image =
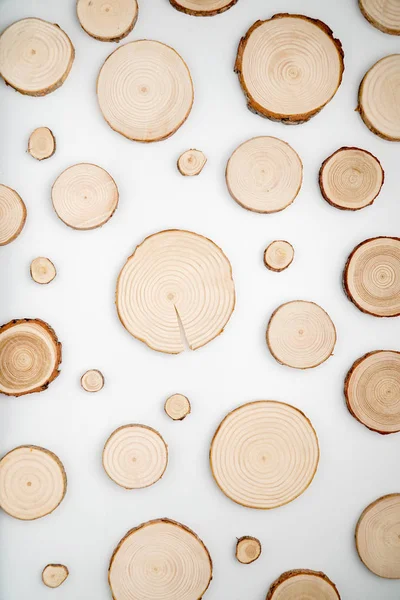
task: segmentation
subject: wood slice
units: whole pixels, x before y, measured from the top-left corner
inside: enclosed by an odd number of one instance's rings
[[[288,268],[291,264],[294,258],[294,248],[289,242],[282,240],[277,240],[268,245],[264,253],[264,264],[268,269],[276,272],[280,272]]]
[[[48,258],[44,257],[39,257],[34,259],[31,263],[30,268],[30,272],[32,279],[36,282],[40,284],[48,284],[55,278],[56,274],[56,270],[54,264]]]
[[[228,189],[233,199],[244,208],[259,213],[273,213],[283,210],[293,202],[300,190],[303,178],[303,166],[300,158],[290,145],[276,137],[263,136],[250,139],[242,144],[234,151],[227,164],[226,171],[226,181]]]
[[[114,51],[106,60],[100,71],[97,82],[97,92],[100,108],[105,119],[111,128],[129,139],[142,142],[160,141],[167,138],[177,131],[188,117],[192,107],[194,96],[193,85],[188,67],[178,53],[170,47],[157,41],[140,40],[128,43]]]
[[[358,100],[358,111],[366,126],[374,133],[384,139],[391,141],[400,141],[400,114],[398,109],[399,101],[394,91],[399,89],[400,83],[400,54],[393,54],[380,60],[367,72],[362,81],[359,89]]]
[[[290,124],[297,124],[307,121],[321,110],[333,97],[341,84],[344,67],[344,55],[340,41],[334,38],[331,29],[323,22],[301,15],[283,13],[274,15],[271,19],[264,21],[256,21],[239,43],[235,66],[235,70],[251,111],[268,118]]]
[[[180,173],[184,176],[196,176],[200,174],[204,167],[207,161],[207,159],[203,152],[195,149],[190,149],[181,154],[177,162],[177,167]]]
[[[104,378],[102,374],[99,370],[92,369],[87,371],[82,375],[81,380],[81,385],[84,390],[92,393],[100,391],[104,385]]]
[[[67,487],[67,480],[64,468],[60,460],[53,452],[40,447],[27,445],[15,448],[3,457],[0,461],[0,507],[9,515],[21,520],[34,520],[46,516],[55,510],[64,498]]]
[[[67,225],[75,229],[82,230],[94,229],[103,225],[112,217],[118,205],[119,195],[117,185],[109,173],[97,165],[86,163],[81,163],[72,166],[63,171],[53,184],[52,191],[52,200],[55,211],[61,220]]]
[[[345,266],[343,277],[343,283],[347,296],[362,312],[379,317],[392,317],[400,315],[400,238],[382,237],[368,239],[356,246],[350,255]]]
[[[136,0],[77,0],[77,16],[82,28],[91,36],[99,41],[118,42],[129,34],[136,23],[138,15],[138,5]]]
[[[40,127],[35,129],[30,136],[28,143],[28,153],[34,158],[40,161],[48,158],[55,154],[56,146],[56,140],[51,130],[46,127]]]
[[[249,564],[257,560],[261,554],[262,548],[260,541],[257,538],[249,536],[243,536],[237,540],[236,549],[236,557],[239,562],[243,564]]]
[[[357,524],[355,533],[357,550],[361,560],[370,571],[382,578],[395,579],[400,579],[400,494],[391,494],[378,499],[363,511]]]
[[[231,267],[228,259],[219,247],[206,237],[185,230],[166,230],[149,236],[139,245],[128,259],[119,276],[117,283],[116,302],[119,318],[126,329],[135,337],[157,351],[173,354],[178,354],[184,350],[186,345],[195,350],[206,344],[222,333],[233,311],[235,303],[235,293]],[[185,340],[183,340],[180,325],[183,329]]]
[[[168,519],[157,519],[143,524],[129,531],[119,543],[111,558],[108,577],[112,595],[114,600],[147,600],[152,597],[164,600],[200,600],[210,584],[212,577],[212,562],[207,548],[197,535],[184,525]]]
[[[324,573],[310,570],[301,569],[299,570],[293,570],[283,573],[278,579],[273,582],[267,595],[266,600],[298,600],[302,599],[313,600],[340,600],[340,595],[335,585]]]
[[[399,0],[359,0],[359,5],[362,13],[367,20],[375,27],[385,33],[393,35],[400,35],[400,5]]]
[[[291,405],[274,401],[257,401],[245,404],[230,412],[223,420],[217,429],[211,444],[210,455],[211,470],[216,482],[224,494],[237,503],[250,508],[265,509],[275,508],[291,502],[303,493],[313,480],[319,461],[319,447],[316,433],[307,417],[299,410]]]
[[[0,184],[0,246],[6,245],[16,239],[21,232],[25,224],[27,213],[26,207],[22,199],[16,191],[4,185]]]
[[[46,323],[39,319],[17,319],[10,322],[0,327],[0,393],[12,396],[17,396],[45,390],[48,386],[59,374],[59,366],[61,362],[61,345],[53,329]]]
[[[267,344],[271,353],[277,361],[283,365],[300,369],[305,369],[317,367],[325,361],[332,355],[336,342],[336,332],[334,324],[327,313],[318,305],[312,302],[297,300],[282,305],[276,309],[272,315],[268,324],[266,335]]]
[[[59,564],[49,564],[43,569],[42,576],[42,580],[44,584],[48,587],[52,588],[56,588],[60,586],[67,578],[69,574],[69,570],[65,565]]]
[[[237,0],[170,0],[171,5],[178,10],[189,15],[198,16],[214,16],[224,12],[236,4]]]
[[[26,18],[14,23],[4,30],[0,37],[0,73],[7,84],[23,94],[34,96],[44,96],[54,91],[64,83],[71,69],[74,60],[75,50],[69,37],[59,26],[37,18]]]
[[[182,421],[191,411],[191,407],[190,402],[187,397],[181,394],[174,394],[168,398],[165,402],[164,409],[167,415],[173,420],[177,420]]]

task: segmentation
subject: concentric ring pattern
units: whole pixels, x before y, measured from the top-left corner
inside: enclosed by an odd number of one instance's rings
[[[373,25],[382,31],[394,35],[400,35],[400,4],[398,0],[359,0],[359,5],[362,12],[368,21]]]
[[[77,0],[77,4],[76,9],[78,18],[83,29],[91,36],[101,41],[119,41],[131,32],[136,22],[138,14],[138,7],[137,0]]]
[[[27,214],[26,208],[24,202],[16,191],[4,185],[0,184],[0,246],[8,244],[18,237],[24,226]]]
[[[266,600],[340,600],[340,595],[334,583],[323,573],[310,570],[300,569],[286,572],[281,575],[271,586],[268,594]]]

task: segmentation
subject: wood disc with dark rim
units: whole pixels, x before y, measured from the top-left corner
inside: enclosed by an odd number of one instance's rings
[[[0,184],[0,246],[7,245],[16,239],[21,232],[25,224],[27,213],[26,207],[23,201],[17,192],[10,187]]]
[[[56,269],[54,265],[51,260],[45,257],[38,257],[33,259],[30,266],[30,272],[32,280],[40,284],[47,284],[51,282],[56,276]]]
[[[83,389],[88,392],[92,393],[99,392],[104,386],[104,376],[98,369],[92,369],[85,372],[82,376],[80,382]]]
[[[385,33],[393,35],[400,35],[400,4],[399,0],[359,0],[360,9],[365,18],[375,27]]]
[[[264,252],[264,265],[270,270],[276,272],[281,272],[289,267],[293,261],[294,257],[294,248],[290,243],[284,240],[275,240],[268,245]]]
[[[207,161],[207,159],[203,152],[195,149],[190,149],[181,154],[177,162],[177,167],[182,176],[196,176],[200,174],[204,167]]]
[[[191,411],[191,405],[189,399],[185,396],[181,394],[173,394],[165,400],[164,409],[166,414],[173,420],[177,421],[181,421],[187,417]]]
[[[38,127],[31,134],[28,141],[28,153],[34,158],[40,161],[47,159],[54,155],[56,148],[56,140],[51,130],[46,127]]]
[[[340,600],[340,596],[336,586],[324,573],[306,569],[290,570],[284,573],[277,579],[272,584],[267,595],[266,600],[302,600],[303,598],[309,600]]]
[[[100,41],[111,42],[118,42],[127,36],[132,30],[136,23],[138,15],[138,7],[137,0],[77,0],[76,6],[77,16],[83,30],[92,37]]]
[[[59,564],[49,564],[45,566],[42,572],[42,580],[44,584],[48,587],[52,588],[56,588],[63,584],[69,575],[69,570],[65,565]]]
[[[224,12],[236,4],[237,0],[170,0],[170,4],[179,11],[194,16],[214,16]]]
[[[261,554],[262,548],[260,541],[256,538],[251,536],[242,536],[241,538],[237,539],[235,556],[238,561],[243,564],[250,564],[255,561],[259,558]]]

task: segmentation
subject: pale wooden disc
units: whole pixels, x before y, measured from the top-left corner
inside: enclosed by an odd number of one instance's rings
[[[237,540],[236,549],[236,557],[239,562],[243,564],[249,564],[257,560],[261,553],[262,549],[260,541],[256,538],[249,536],[243,536]]]
[[[28,145],[28,153],[34,158],[40,161],[49,158],[55,153],[56,147],[56,140],[51,130],[46,127],[39,127],[33,131],[29,138]]]
[[[67,225],[75,229],[84,230],[94,229],[103,225],[111,218],[117,208],[119,197],[118,189],[114,180],[107,171],[97,165],[86,163],[80,163],[67,168],[55,181],[52,188],[52,200],[55,211],[61,220]]]
[[[332,355],[336,342],[336,332],[335,327],[328,314],[318,305],[312,302],[297,300],[282,305],[275,310],[271,317],[267,328],[266,339],[270,352],[279,363],[293,368],[304,369],[312,368],[320,365]]]
[[[185,526],[168,519],[158,519],[143,524],[129,531],[120,542],[112,555],[109,568],[109,583],[114,600],[147,600],[151,599],[174,600],[200,600],[208,587],[212,578],[212,561],[207,549],[195,533]]]
[[[343,279],[344,288],[350,300],[363,312],[379,317],[392,317],[400,315],[400,238],[382,237],[368,239],[361,243],[353,250],[348,259],[344,270]]]
[[[97,92],[100,108],[105,119],[112,129],[132,140],[143,142],[151,142],[163,140],[175,133],[187,118],[191,110],[194,96],[193,85],[188,67],[178,53],[170,47],[160,42],[148,40],[139,40],[124,45],[113,52],[106,60],[100,71],[97,82]]]
[[[56,509],[64,498],[67,487],[67,480],[64,468],[58,457],[49,450],[35,446],[21,446],[12,450],[0,460],[0,507],[10,516],[23,520],[34,520],[47,515]]]
[[[361,515],[356,528],[356,545],[360,558],[367,568],[375,574],[381,577],[391,579],[400,579],[400,494],[391,494],[378,499],[367,507]]]
[[[195,149],[190,149],[181,154],[177,162],[177,167],[180,173],[184,176],[197,176],[203,169],[207,161],[207,159],[203,152]]]
[[[230,412],[222,421],[213,437],[210,452],[210,463],[212,472],[216,482],[225,495],[235,502],[249,508],[264,509],[272,509],[293,501],[307,489],[315,475],[319,460],[319,447],[316,433],[310,422],[302,412],[289,404],[273,401],[257,401],[245,404]]]
[[[269,590],[266,600],[340,600],[340,595],[334,583],[323,573],[310,570],[294,570],[283,573],[278,579],[274,581]]]
[[[195,16],[214,16],[224,12],[236,4],[237,0],[170,0],[171,5],[178,10],[187,14]]]
[[[277,240],[268,245],[264,253],[264,264],[269,269],[276,272],[281,272],[290,266],[294,258],[294,248],[289,242],[282,240]]]
[[[67,578],[69,574],[69,570],[65,565],[59,564],[49,564],[43,569],[42,576],[42,580],[44,584],[48,587],[52,588],[56,588],[60,586]]]
[[[22,199],[16,191],[4,185],[0,184],[0,246],[5,245],[16,239],[21,232],[25,224],[27,213],[26,207]]]
[[[77,15],[82,27],[89,35],[98,40],[112,42],[118,42],[129,34],[132,30],[137,20],[138,14],[138,7],[137,0],[77,0]]]
[[[81,378],[81,386],[85,391],[94,393],[99,391],[103,388],[104,384],[104,378],[101,372],[98,370],[92,369],[94,370],[89,370],[84,373]]]
[[[37,257],[31,262],[30,269],[31,276],[34,281],[40,284],[48,284],[55,278],[56,274],[56,270],[54,264],[48,258],[44,257]]]
[[[61,362],[61,345],[53,329],[41,319],[20,319],[11,321],[0,327],[0,393],[12,396],[17,396],[45,390],[48,386],[59,374],[59,366]]]
[[[209,239],[192,232],[181,230],[166,230],[147,237],[135,250],[133,255],[129,257],[118,278],[116,294],[116,304],[120,320],[126,329],[134,336],[155,350],[172,354],[181,353],[185,348],[185,343],[182,337],[180,324],[184,331],[184,335],[191,350],[195,350],[208,343],[221,333],[229,320],[235,306],[235,292],[230,262],[220,248]]]
[[[278,138],[264,136],[250,139],[242,144],[234,151],[227,164],[226,171],[226,183],[232,198],[244,208],[259,213],[272,213],[283,210],[293,202],[300,190],[303,178],[303,167],[301,159],[291,146]]]
[[[395,54],[385,57],[380,60],[367,72],[362,81],[359,90],[359,101],[358,110],[364,122],[371,131],[377,135],[389,141],[400,141],[400,119],[398,91],[400,88],[400,54]]]
[[[250,110],[265,117],[287,123],[303,123],[319,112],[333,97],[341,84],[344,68],[342,47],[340,41],[334,38],[331,30],[323,22],[300,15],[285,14],[277,14],[267,21],[256,21],[239,43],[235,67]]]
[[[385,33],[396,35],[400,35],[400,4],[399,0],[359,0],[359,4],[361,11],[367,20],[374,26]]]
[[[16,22],[9,26],[0,36],[0,73],[6,83],[23,94],[34,96],[43,96],[54,91],[62,85],[70,72],[74,59],[75,53],[74,48],[68,36],[59,26],[37,18],[27,18]]]
[[[167,415],[173,420],[183,420],[191,411],[191,407],[190,402],[187,397],[181,394],[174,394],[168,398],[165,402],[164,409]]]

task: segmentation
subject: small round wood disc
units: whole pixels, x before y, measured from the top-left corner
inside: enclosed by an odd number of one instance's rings
[[[283,573],[278,579],[274,581],[269,590],[266,600],[298,600],[303,599],[312,600],[340,600],[340,595],[334,583],[323,573],[310,570],[294,570]]]
[[[239,43],[235,68],[250,110],[265,117],[287,123],[303,123],[319,112],[333,97],[341,84],[344,68],[342,47],[340,42],[334,38],[331,29],[322,22],[305,16],[285,14],[277,14],[267,21],[256,21]]]
[[[319,447],[316,433],[310,422],[302,412],[291,405],[274,401],[258,401],[245,404],[229,413],[222,421],[213,437],[210,452],[210,463],[212,472],[216,482],[225,495],[235,502],[249,508],[270,509],[278,507],[293,501],[307,489],[315,475],[319,460]]]
[[[34,158],[40,161],[49,158],[55,153],[56,147],[56,140],[51,130],[46,127],[39,127],[33,131],[29,138],[28,145],[28,153]]]
[[[400,5],[399,0],[359,0],[359,4],[361,11],[365,17],[372,25],[385,33],[396,35],[400,35]]]
[[[170,0],[171,5],[178,10],[187,14],[195,16],[214,16],[224,12],[236,4],[237,0]]]
[[[30,269],[31,276],[34,281],[40,284],[47,284],[51,282],[56,276],[56,270],[54,264],[48,258],[44,257],[38,257],[31,262]]]
[[[268,245],[264,253],[264,265],[270,270],[277,272],[281,272],[290,266],[294,258],[294,251],[293,247],[289,242],[282,240],[277,240]]]
[[[103,388],[104,384],[104,378],[102,374],[99,370],[92,369],[87,371],[82,375],[81,380],[81,386],[85,391],[94,393],[99,391]]]
[[[167,415],[173,420],[183,420],[191,411],[191,407],[190,402],[187,397],[181,394],[174,394],[165,401],[164,409]]]
[[[368,239],[358,245],[349,256],[344,270],[343,281],[345,290],[350,300],[363,312],[380,317],[391,317],[400,315],[400,238],[382,237]]]
[[[303,166],[300,158],[290,145],[278,138],[264,136],[250,139],[242,144],[234,151],[227,164],[226,171],[226,183],[232,198],[244,208],[259,213],[273,213],[283,210],[293,202],[300,190],[303,178]]]
[[[378,499],[367,507],[361,515],[356,528],[356,547],[361,560],[370,571],[381,577],[391,579],[400,579],[400,494],[391,494]]]
[[[296,300],[282,305],[272,313],[267,329],[266,336],[267,343],[271,353],[278,362],[284,365],[300,369],[306,369],[318,366],[328,359],[333,353],[336,342],[336,332],[335,327],[328,314],[318,305],[312,302]]]
[[[43,569],[42,576],[42,580],[44,584],[48,587],[52,588],[56,588],[60,586],[67,578],[69,574],[69,570],[65,565],[57,564],[49,564]]]
[[[27,18],[16,22],[9,26],[0,36],[0,73],[6,83],[23,94],[34,96],[44,96],[60,87],[68,76],[72,66],[75,54],[74,48],[68,36],[59,26],[37,18]]]
[[[152,142],[166,139],[178,130],[187,118],[191,110],[194,96],[193,85],[188,67],[178,53],[170,47],[157,41],[139,40],[128,43],[114,51],[106,60],[98,75],[97,90],[99,105],[105,119],[112,129],[132,140],[143,142]]]
[[[184,176],[196,176],[200,174],[204,167],[207,161],[207,159],[203,152],[195,149],[190,149],[181,154],[177,162],[177,167],[180,173]]]
[[[62,464],[58,457],[50,451],[36,446],[21,446],[11,451],[0,460],[0,507],[11,516],[23,520],[34,520],[47,515],[56,509],[64,498],[67,487],[66,473]]]
[[[132,30],[137,20],[138,12],[138,7],[137,0],[77,0],[77,15],[82,28],[91,36],[99,41],[117,42],[127,36]]]
[[[223,331],[233,311],[235,303],[235,292],[230,262],[220,248],[209,239],[192,232],[181,230],[166,230],[147,237],[135,250],[133,255],[129,257],[118,278],[116,294],[116,304],[120,321],[130,333],[153,349],[162,352],[173,354],[181,353],[185,348],[180,326],[181,323],[188,344],[191,350],[197,349],[211,341]]]
[[[112,555],[109,568],[109,583],[114,600],[146,600],[150,598],[166,600],[200,600],[208,587],[212,577],[212,562],[208,551],[204,544],[193,531],[177,522],[166,519],[158,519],[143,524],[129,531],[120,542]]]
[[[249,564],[257,560],[261,554],[262,549],[260,541],[256,538],[249,536],[245,536],[237,539],[236,550],[236,557],[239,562],[243,564]]]
[[[67,168],[55,181],[52,188],[52,200],[55,211],[61,220],[67,225],[75,229],[84,230],[94,229],[103,225],[111,218],[117,208],[119,197],[118,189],[114,180],[107,171],[96,165],[87,163],[80,163]]]
[[[6,245],[16,239],[21,232],[25,224],[27,213],[26,207],[22,199],[16,191],[4,185],[0,184],[0,246]]]
[[[61,362],[61,345],[53,329],[41,319],[21,319],[12,321],[0,327],[0,393],[12,396],[17,396],[45,390],[48,386],[59,374],[59,366]]]

